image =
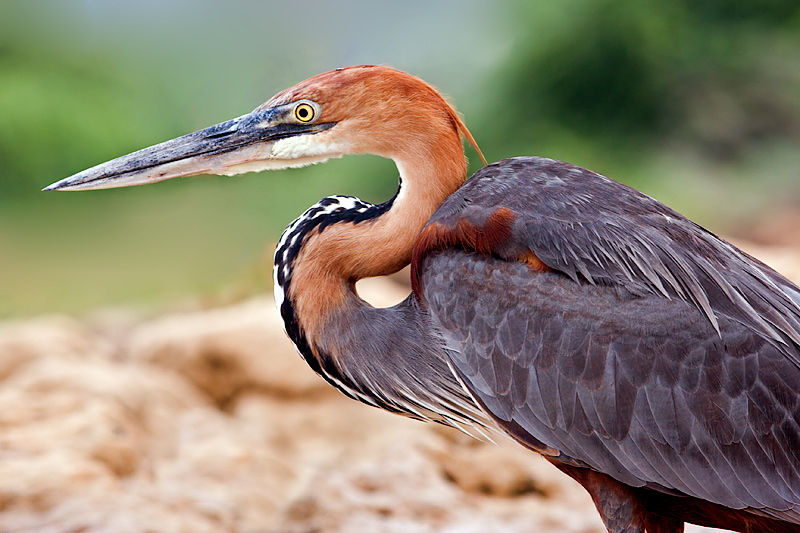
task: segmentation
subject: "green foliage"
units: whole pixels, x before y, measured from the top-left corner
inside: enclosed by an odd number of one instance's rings
[[[153,138],[165,138],[179,133],[179,120],[156,84],[133,83],[100,56],[91,62],[71,63],[62,58],[33,55],[8,47],[0,50],[0,176],[0,203],[24,197],[32,197],[43,186],[69,173],[150,143]],[[132,100],[147,100],[152,104],[145,107],[130,106]]]
[[[654,146],[685,144],[701,156],[725,160],[742,156],[759,143],[797,138],[800,119],[800,4],[794,1],[730,2],[723,0],[696,2],[675,2],[628,0],[574,0],[561,10],[528,2],[520,3],[514,54],[496,79],[505,81],[492,123],[505,125],[494,129],[493,142],[500,146],[558,146],[563,137],[574,143],[617,149],[621,145],[646,157]],[[537,31],[530,31],[533,20]]]
[[[100,162],[244,113],[289,83],[329,68],[356,62],[386,63],[420,75],[454,97],[489,161],[517,155],[541,155],[572,161],[636,186],[705,223],[762,207],[769,189],[797,190],[800,136],[800,4],[795,0],[594,0],[416,3],[399,49],[392,51],[382,30],[394,25],[399,5],[374,3],[364,12],[321,1],[303,3],[319,24],[305,34],[252,13],[292,15],[296,5],[225,4],[223,16],[209,3],[190,10],[181,2],[132,3],[11,0],[1,5],[0,28],[0,317],[51,309],[82,310],[104,303],[146,303],[172,301],[188,294],[213,294],[244,285],[243,294],[269,287],[269,246],[288,222],[318,198],[335,193],[355,194],[377,203],[394,193],[396,171],[390,162],[368,157],[347,158],[318,167],[265,175],[169,182],[148,187],[84,193],[39,193],[43,186]],[[460,49],[475,41],[483,44],[474,59]],[[458,65],[443,73],[440,65]]]

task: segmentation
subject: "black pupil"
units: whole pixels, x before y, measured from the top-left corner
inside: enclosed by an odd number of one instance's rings
[[[301,107],[298,111],[298,115],[301,119],[305,119],[308,118],[309,114],[309,110],[305,107]]]

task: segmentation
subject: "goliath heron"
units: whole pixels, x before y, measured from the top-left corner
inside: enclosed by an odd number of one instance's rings
[[[391,200],[376,206],[346,195],[325,198],[302,214],[282,234],[275,255],[275,298],[289,336],[310,366],[343,394],[390,411],[461,428],[487,427],[503,431],[540,454],[587,488],[610,532],[680,532],[685,522],[749,532],[800,532],[800,289],[778,273],[654,199],[593,172],[551,159],[521,157],[490,164],[467,180],[461,136],[476,144],[454,110],[433,87],[410,75],[380,66],[355,66],[321,74],[281,92],[249,114],[107,162],[46,187],[71,190],[127,186],[198,174],[228,174],[302,166],[353,153],[370,153],[393,159],[400,173],[399,191]],[[391,308],[375,309],[360,299],[354,287],[358,278],[390,274],[411,263],[413,291],[405,301]]]

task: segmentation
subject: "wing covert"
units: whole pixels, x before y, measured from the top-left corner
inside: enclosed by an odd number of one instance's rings
[[[645,195],[585,170],[549,160],[528,158],[503,162],[474,176],[438,210],[431,221],[450,225],[462,218],[478,227],[500,207],[516,213],[509,237],[486,254],[463,249],[438,249],[420,258],[421,295],[448,348],[453,367],[469,390],[500,425],[529,446],[575,466],[590,467],[629,485],[694,496],[737,509],[759,509],[800,523],[800,512],[793,505],[800,500],[800,294],[790,281]],[[541,273],[514,259],[527,249],[552,269]]]
[[[519,427],[532,438],[527,444],[545,453],[560,452],[559,460],[608,473],[623,483],[698,497],[730,507],[787,510],[800,498],[800,386],[800,370],[769,342],[723,315],[717,332],[696,308],[685,302],[655,296],[621,295],[603,285],[578,284],[556,273],[533,273],[524,265],[462,251],[442,251],[426,259],[425,297],[433,320],[442,332],[454,367],[470,391],[502,427]]]
[[[550,268],[563,273],[575,281],[617,285],[636,294],[655,294],[688,302],[703,312],[716,329],[719,314],[725,314],[783,345],[800,345],[800,289],[767,266],[657,201],[629,187],[582,168],[549,159],[528,157],[505,160],[488,166],[477,173],[439,208],[430,222],[451,224],[460,219],[481,222],[498,209],[508,210],[516,215],[512,231],[504,246],[496,249],[501,257],[512,258],[530,252]],[[794,348],[784,351],[800,367],[800,360]]]

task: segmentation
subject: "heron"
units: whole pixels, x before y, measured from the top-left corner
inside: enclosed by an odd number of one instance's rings
[[[683,531],[685,522],[744,532],[800,532],[800,289],[774,270],[653,198],[587,169],[547,158],[519,157],[488,164],[468,179],[463,139],[481,152],[456,110],[434,87],[412,75],[382,66],[359,65],[325,72],[282,91],[250,113],[106,162],[50,185],[45,190],[81,190],[129,186],[200,174],[230,174],[303,166],[346,155],[367,153],[393,159],[399,173],[399,189],[390,200],[375,206],[350,195],[325,197],[290,224],[280,237],[274,256],[274,296],[288,336],[311,368],[346,396],[395,413],[473,431],[501,432],[544,457],[587,489],[609,533],[673,533]],[[412,291],[404,301],[390,308],[374,308],[359,297],[354,283],[360,279],[393,273],[410,264]]]

